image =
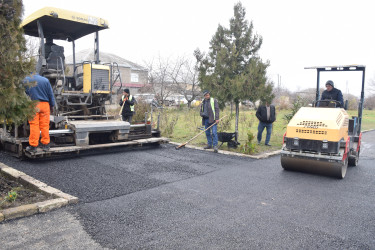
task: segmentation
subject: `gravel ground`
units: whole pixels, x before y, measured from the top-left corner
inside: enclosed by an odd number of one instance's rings
[[[208,249],[302,249],[375,249],[375,219],[375,187],[374,182],[375,170],[373,166],[375,138],[375,132],[365,133],[359,166],[348,169],[346,178],[342,180],[327,177],[281,170],[279,156],[258,160],[217,154],[185,148],[177,151],[173,145],[166,145],[156,148],[141,148],[113,153],[89,155],[74,158],[43,161],[21,161],[0,153],[1,161],[54,187],[79,198],[81,203],[51,213],[51,218],[47,215],[39,215],[0,224],[0,230],[4,238],[14,234],[18,223],[28,220],[36,224],[48,219],[58,217],[62,227],[68,227],[60,217],[71,219],[76,226],[66,230],[89,236],[80,246],[96,246],[121,249],[127,248]],[[56,241],[46,241],[44,247],[59,248],[60,244]],[[66,235],[52,230],[54,236],[65,242]],[[11,248],[11,244],[4,247]]]

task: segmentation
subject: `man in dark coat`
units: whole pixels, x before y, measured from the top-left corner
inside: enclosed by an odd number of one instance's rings
[[[129,89],[124,89],[122,97],[120,101],[119,105],[122,106],[122,113],[121,111],[122,119],[123,121],[127,121],[130,123],[131,123],[133,114],[134,114],[134,108],[135,100],[134,98],[130,93]]]
[[[326,89],[322,94],[321,100],[335,100],[339,102],[340,103],[340,107],[344,107],[343,95],[342,94],[341,90],[334,88],[334,82],[330,80],[329,79],[326,83]]]
[[[208,142],[206,147],[203,148],[205,149],[209,149],[214,148],[214,152],[217,153],[218,149],[217,144],[218,146],[217,124],[219,121],[219,117],[220,113],[218,101],[212,97],[210,96],[210,92],[206,90],[206,91],[203,92],[204,96],[204,98],[202,102],[200,110],[200,114],[202,118],[202,125],[204,125],[206,129],[215,123],[215,125],[210,128],[210,129],[206,131],[207,142]]]
[[[270,101],[265,101],[265,104],[260,105],[257,110],[256,113],[256,117],[257,117],[259,121],[257,139],[259,145],[260,143],[262,138],[262,134],[264,130],[265,127],[267,131],[265,143],[266,146],[271,146],[269,143],[271,136],[273,123],[276,119],[275,105],[270,105]]]

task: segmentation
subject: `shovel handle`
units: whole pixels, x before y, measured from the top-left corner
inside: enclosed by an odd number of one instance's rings
[[[183,147],[190,142],[200,135],[205,132],[216,124],[217,124],[216,120],[215,122],[203,131],[202,131],[198,134],[183,144],[182,144],[177,147],[176,146],[176,150],[182,147]],[[217,120],[219,121],[226,117],[228,115],[223,116],[221,119]]]
[[[181,149],[179,148],[185,147],[186,143],[185,143],[183,144],[182,144],[178,146],[175,147],[176,150]]]

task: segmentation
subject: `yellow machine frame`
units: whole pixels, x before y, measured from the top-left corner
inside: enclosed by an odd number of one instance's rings
[[[111,75],[110,66],[106,65],[92,64],[83,64],[83,91],[84,93],[88,93],[92,90],[92,93],[96,93],[109,94],[110,92],[110,81],[108,81],[108,90],[93,90],[92,89],[91,82],[92,84],[91,78],[92,80],[92,70],[95,69],[99,70],[108,71],[108,76],[107,80],[110,79],[111,79]]]
[[[348,126],[349,116],[344,109],[330,109],[307,107],[302,107],[295,115],[292,119],[288,125],[286,135],[290,138],[294,138],[316,140],[322,141],[325,140],[335,142],[339,142],[342,138],[346,141],[348,134]]]
[[[45,7],[35,12],[23,20],[21,27],[25,28],[25,33],[28,35],[37,37],[39,36],[36,23],[39,19],[42,21],[44,26],[45,34],[52,34],[54,39],[66,40],[67,39],[71,41],[92,33],[96,31],[108,28],[108,21],[104,19],[97,17],[72,11],[51,7]],[[75,24],[75,29],[71,29],[70,22],[78,23],[82,23],[82,27],[78,27]],[[59,28],[62,32],[58,32],[55,28],[55,24],[57,21],[59,24]],[[49,24],[51,24],[51,29],[49,25]]]

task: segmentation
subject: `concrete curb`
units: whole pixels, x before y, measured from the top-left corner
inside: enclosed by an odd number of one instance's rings
[[[362,131],[360,132],[364,133],[374,131],[375,131],[375,129],[371,129]]]
[[[280,154],[281,150],[277,150],[272,152],[264,153],[260,155],[250,155],[233,152],[222,150],[218,150],[218,153],[226,155],[230,155],[244,157],[255,159],[264,159],[274,155]],[[188,148],[205,151],[209,151],[213,152],[213,149],[206,150],[201,147],[193,146],[189,145],[185,145],[186,148]],[[176,145],[181,145],[181,143],[172,142],[168,142],[171,144]]]
[[[256,159],[263,159],[267,158],[271,156],[277,155],[281,153],[281,150],[282,149],[271,152],[265,153],[258,155],[250,155],[233,152],[222,150],[218,150],[218,154],[219,153],[227,155],[232,155],[236,156],[245,157]],[[205,151],[209,151],[213,152],[213,150],[212,149],[208,150],[206,150],[201,147],[193,146],[189,145],[185,145],[186,148],[188,148]],[[371,129],[362,131],[360,132],[364,133],[374,131],[375,131],[375,129]],[[178,146],[182,144],[183,143],[179,143],[170,141],[169,144],[178,145]]]
[[[22,172],[8,166],[0,162],[0,172],[12,179],[16,180],[24,185],[42,192],[53,197],[53,199],[47,200],[42,202],[38,202],[33,204],[22,205],[18,207],[11,208],[0,210],[0,222],[17,218],[33,215],[39,213],[43,213],[65,206],[69,204],[73,204],[78,203],[78,198],[63,192],[31,177]]]

